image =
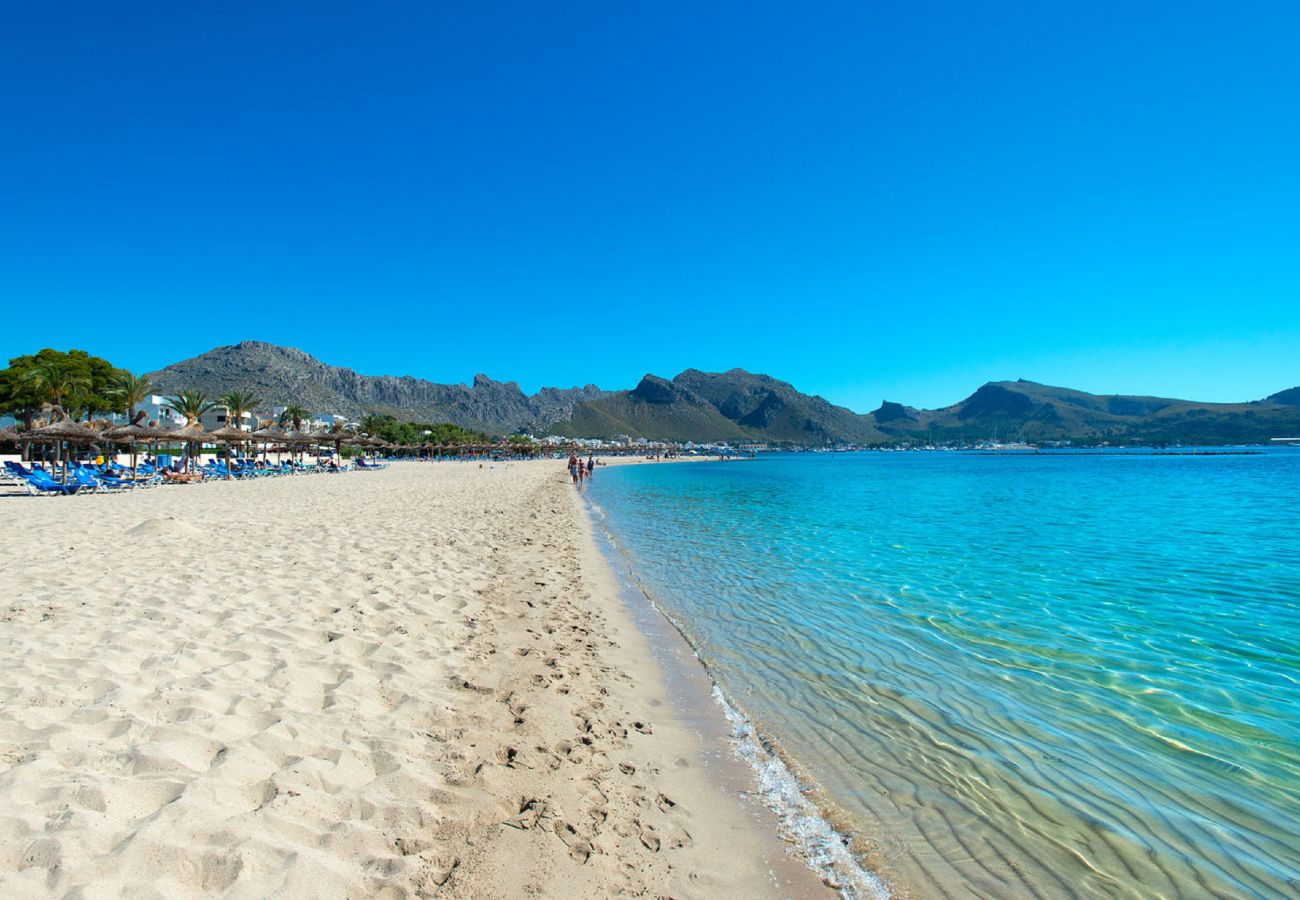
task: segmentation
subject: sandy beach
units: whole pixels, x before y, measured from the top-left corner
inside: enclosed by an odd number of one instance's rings
[[[0,859],[0,894],[7,896],[263,897],[556,896],[832,896],[817,877],[791,857],[766,809],[709,776],[701,760],[718,754],[675,712],[649,644],[633,623],[561,462],[396,464],[386,471],[169,487],[135,494],[62,498],[0,497]]]

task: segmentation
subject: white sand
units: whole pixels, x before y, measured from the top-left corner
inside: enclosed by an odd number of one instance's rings
[[[612,576],[594,548],[561,462],[504,464],[397,464],[387,471],[169,487],[127,495],[0,500],[0,896],[156,897],[567,896],[649,895],[747,897],[830,894],[810,872],[792,866],[753,808],[709,782],[701,769],[699,740],[673,714],[648,646],[616,598]]]

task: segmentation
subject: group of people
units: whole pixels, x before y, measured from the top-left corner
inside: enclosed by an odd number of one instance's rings
[[[570,455],[568,463],[569,471],[575,485],[578,485],[587,479],[591,479],[594,475],[595,461],[593,456],[589,456],[585,464],[575,452]]]

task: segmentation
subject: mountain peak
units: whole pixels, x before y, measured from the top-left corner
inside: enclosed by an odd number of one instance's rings
[[[902,404],[886,400],[882,400],[880,407],[871,414],[879,425],[903,420],[914,421],[919,418],[919,412]]]
[[[368,413],[387,413],[421,421],[448,422],[493,433],[509,433],[521,428],[535,430],[567,417],[585,394],[579,391],[546,389],[529,398],[515,382],[498,382],[481,373],[473,378],[473,389],[461,384],[441,384],[409,376],[366,376],[349,369],[327,365],[306,352],[261,341],[245,340],[233,345],[221,347],[149,374],[158,393],[169,393],[193,388],[214,396],[230,390],[245,389],[255,392],[267,412],[276,405],[301,404],[318,414],[336,414],[356,419]]]
[[[631,396],[637,400],[647,403],[665,405],[680,399],[686,399],[689,393],[674,382],[648,372],[631,392]]]

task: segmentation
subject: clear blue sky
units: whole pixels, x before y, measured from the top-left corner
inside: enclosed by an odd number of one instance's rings
[[[957,401],[985,380],[1022,377],[1102,392],[1154,393],[1212,400],[1253,399],[1300,381],[1300,3],[851,2],[747,3],[9,3],[0,37],[0,356],[75,345],[142,371],[248,337],[291,345],[362,372],[466,382],[478,371],[534,389],[544,384],[631,387],[643,373],[740,367],[773,374],[863,412],[887,398],[928,407]]]

